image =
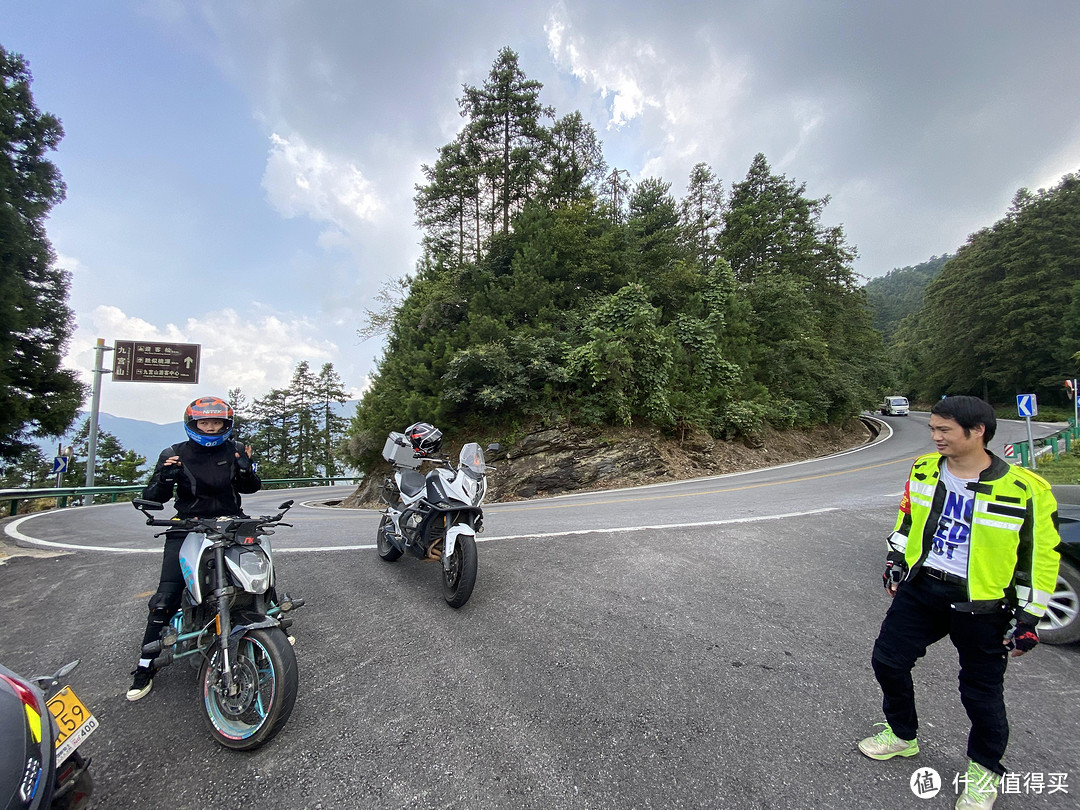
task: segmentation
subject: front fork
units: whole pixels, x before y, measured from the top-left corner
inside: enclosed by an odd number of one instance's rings
[[[217,588],[214,593],[218,610],[216,620],[216,631],[221,659],[222,688],[225,694],[232,696],[236,694],[237,688],[234,682],[233,673],[233,665],[231,660],[229,643],[231,631],[231,622],[230,607],[234,588],[226,584],[224,553],[224,548],[221,544],[215,548],[215,562],[217,574]]]

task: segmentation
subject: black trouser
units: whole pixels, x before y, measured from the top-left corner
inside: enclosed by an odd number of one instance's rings
[[[156,593],[148,600],[149,614],[142,645],[158,640],[162,629],[180,607],[185,584],[179,561],[180,548],[188,533],[184,531],[167,531],[165,540],[160,578]]]
[[[872,664],[883,693],[883,709],[886,719],[897,737],[907,740],[916,739],[918,724],[911,671],[918,659],[925,655],[927,647],[948,635],[960,655],[959,689],[962,701],[972,725],[968,739],[967,754],[970,759],[998,774],[1005,773],[1001,761],[1008,742],[1009,730],[1004,700],[1004,675],[1007,664],[1007,648],[1002,644],[1012,614],[1003,607],[991,613],[971,614],[952,609],[950,604],[968,600],[964,586],[938,581],[921,572],[912,580],[902,583],[884,619],[873,651]]]

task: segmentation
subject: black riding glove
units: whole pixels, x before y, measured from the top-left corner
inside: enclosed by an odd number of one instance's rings
[[[181,465],[177,464],[172,464],[163,467],[160,477],[161,483],[168,486],[174,485],[179,479],[181,472]]]
[[[1039,638],[1036,625],[1024,620],[1018,620],[1014,618],[1011,622],[1005,636],[1005,645],[1008,650],[1015,650],[1015,656],[1029,652],[1039,644]]]
[[[907,566],[903,553],[897,551],[893,551],[888,553],[885,569],[883,575],[883,583],[885,588],[888,592],[892,593],[895,589],[903,580],[907,572]]]

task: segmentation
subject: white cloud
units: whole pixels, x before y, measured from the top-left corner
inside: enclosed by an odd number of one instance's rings
[[[333,226],[332,232],[319,240],[325,246],[341,243],[340,233],[354,238],[362,225],[374,221],[384,209],[384,205],[368,180],[353,161],[336,159],[312,146],[296,135],[286,138],[274,132],[270,137],[271,144],[262,183],[272,205],[286,217],[307,216],[317,222],[327,223]]]
[[[656,70],[657,56],[651,45],[641,40],[636,41],[624,40],[615,48],[599,57],[593,55],[583,36],[572,34],[564,17],[566,8],[559,6],[553,9],[545,28],[548,39],[548,49],[554,61],[591,86],[605,98],[610,97],[610,112],[609,129],[623,127],[642,115],[646,107],[659,107],[659,102],[646,93],[641,84],[645,77]]]

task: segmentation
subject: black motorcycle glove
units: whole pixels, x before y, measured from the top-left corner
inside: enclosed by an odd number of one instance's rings
[[[903,580],[907,572],[907,566],[903,553],[897,551],[893,551],[888,554],[884,573],[883,574],[883,583],[886,591],[892,593],[895,589]]]
[[[243,452],[240,452],[236,459],[237,470],[240,475],[247,475],[252,473],[254,468],[252,459]]]
[[[174,485],[179,479],[182,467],[178,464],[171,464],[163,467],[160,477],[161,483],[168,486]]]
[[[1039,638],[1036,625],[1024,620],[1018,620],[1014,618],[1010,624],[1005,636],[1005,645],[1008,650],[1015,651],[1014,656],[1029,652],[1039,644]]]

